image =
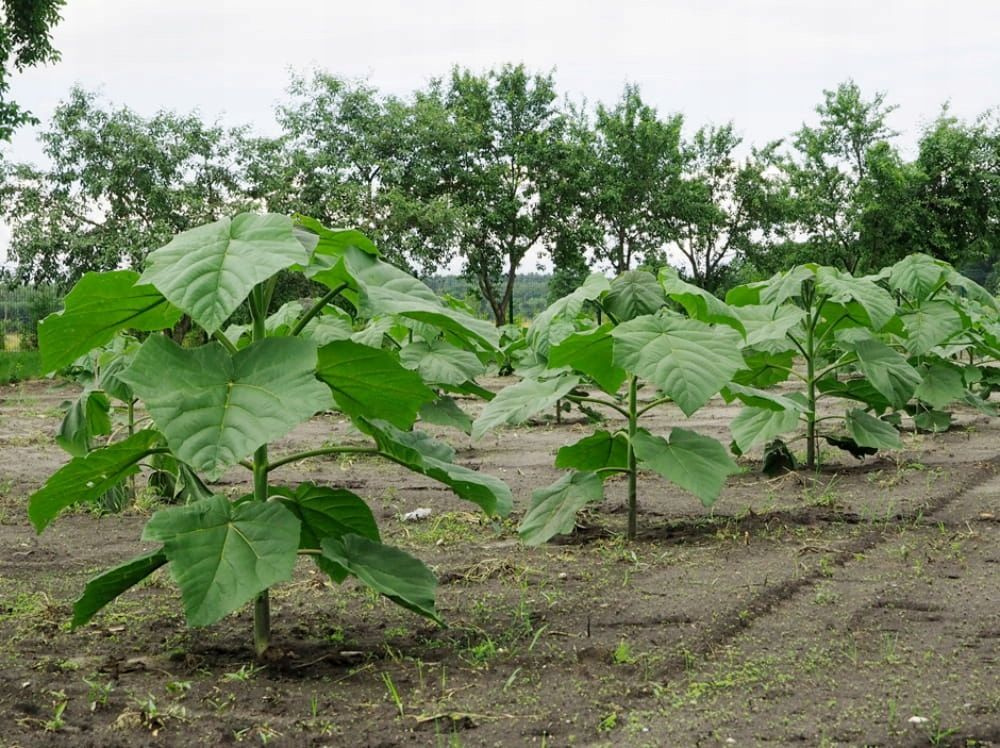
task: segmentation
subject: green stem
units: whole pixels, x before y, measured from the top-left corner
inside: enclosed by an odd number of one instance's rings
[[[254,604],[253,635],[255,652],[258,658],[262,657],[269,647],[271,636],[269,591],[266,589],[257,595]],[[267,454],[267,446],[263,445],[254,452],[254,501],[267,502],[268,485],[267,480],[268,471]]]
[[[344,290],[348,288],[348,284],[344,283],[331,290],[318,300],[293,327],[290,333],[293,337],[299,335],[309,322],[315,317],[338,295]]]
[[[135,399],[130,399],[127,404],[127,428],[129,437],[134,436],[136,423],[135,416]],[[136,497],[136,478],[134,474],[129,477],[129,499],[134,501]]]
[[[626,418],[630,417],[628,411],[612,402],[597,398],[569,394],[564,397],[574,403],[589,402],[605,406],[616,411],[624,417]]]
[[[628,494],[628,518],[627,537],[630,541],[635,539],[637,532],[637,463],[634,451],[634,440],[637,430],[637,376],[631,376],[629,382],[628,436],[627,454]]]
[[[804,350],[807,370],[806,374],[807,400],[806,423],[806,464],[809,469],[816,469],[816,401],[815,342],[815,319],[818,318],[819,310],[817,309],[815,318],[810,319],[807,326]]]
[[[269,647],[271,636],[269,591],[266,589],[257,595],[254,604],[253,635],[255,652],[258,658],[262,657]],[[265,443],[254,452],[253,467],[253,499],[258,502],[266,502],[268,498],[268,448]],[[266,338],[266,327],[267,291],[261,284],[253,289],[250,306],[253,322],[252,340],[256,342]]]
[[[313,450],[298,452],[281,458],[269,463],[267,467],[268,472],[269,472],[288,464],[312,457],[336,454],[379,454],[378,448],[365,447],[339,446],[335,447],[320,448]]]
[[[221,330],[217,330],[213,335],[213,338],[224,346],[231,355],[236,355],[239,351],[235,344],[229,340]]]
[[[641,416],[650,410],[659,405],[672,401],[674,399],[666,395],[665,397],[658,398],[646,404],[636,412],[637,417]]]

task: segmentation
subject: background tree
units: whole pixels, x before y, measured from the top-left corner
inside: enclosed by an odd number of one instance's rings
[[[677,215],[685,202],[680,139],[683,120],[680,114],[661,120],[655,109],[644,103],[637,86],[627,85],[618,103],[612,109],[599,104],[596,112],[589,189],[585,196],[603,240],[594,247],[595,259],[608,263],[615,274],[621,274],[641,262],[655,264],[665,244],[673,238]]]
[[[166,243],[173,234],[237,210],[245,200],[233,168],[233,154],[243,132],[204,124],[197,116],[160,112],[147,120],[126,108],[104,109],[95,95],[75,87],[57,108],[47,130],[39,136],[50,168],[21,165],[11,166],[2,193],[2,211],[12,230],[9,253],[18,282],[71,284],[85,272],[137,266],[148,251]]]
[[[51,30],[61,19],[59,12],[66,0],[1,0],[0,5],[0,142],[8,141],[18,126],[38,122],[31,114],[9,98],[11,69],[20,72],[29,67],[57,61],[60,53],[51,46]]]
[[[851,272],[864,271],[882,265],[882,258],[871,255],[872,247],[861,243],[861,215],[864,209],[862,198],[870,172],[870,155],[876,147],[884,149],[896,133],[889,129],[886,120],[895,107],[886,106],[884,94],[880,93],[867,101],[854,81],[847,81],[834,90],[824,90],[824,102],[815,109],[821,122],[815,127],[804,125],[792,136],[793,151],[782,162],[794,200],[793,230],[802,239],[797,256],[785,258],[784,267],[804,261],[812,261],[839,266]]]
[[[423,200],[424,182],[434,183],[443,166],[440,158],[449,151],[439,146],[446,131],[444,107],[434,97],[416,96],[411,103],[385,95],[363,82],[355,82],[317,71],[309,78],[294,78],[290,87],[291,101],[278,108],[278,119],[284,132],[276,139],[261,138],[247,141],[242,160],[250,193],[266,210],[315,216],[326,225],[354,226],[368,234],[395,264],[429,273],[448,261],[447,252],[454,235],[456,218],[446,199],[436,195]]]
[[[1000,117],[995,113],[987,113],[970,123],[964,123],[949,115],[946,108],[942,115],[923,132],[914,166],[920,178],[916,191],[919,208],[915,219],[918,242],[914,248],[959,266],[993,267],[1000,255]]]
[[[513,292],[517,271],[527,252],[552,232],[557,223],[559,201],[552,197],[560,181],[560,147],[567,123],[557,104],[552,76],[530,75],[523,66],[506,66],[483,75],[455,68],[448,84],[434,83],[424,94],[430,101],[439,96],[448,116],[449,132],[444,136],[441,151],[445,156],[436,184],[421,185],[422,198],[444,199],[460,215],[455,245],[466,276],[475,283],[499,326],[513,319]]]
[[[736,153],[742,141],[730,123],[720,127],[701,127],[682,147],[685,182],[679,192],[674,245],[688,267],[682,270],[695,284],[713,293],[724,290],[730,275],[749,257],[760,255],[779,231],[787,212],[788,203],[783,181],[769,173],[778,143],[773,143],[741,160]]]

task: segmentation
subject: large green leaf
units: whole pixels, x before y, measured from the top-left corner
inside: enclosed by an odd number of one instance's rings
[[[998,310],[998,304],[996,298],[987,290],[982,286],[954,269],[950,269],[948,276],[948,282],[953,286],[962,290],[967,298],[982,305],[994,313]]]
[[[817,269],[816,278],[817,291],[828,296],[833,303],[844,304],[854,301],[864,309],[873,330],[881,330],[896,313],[896,304],[889,292],[867,279],[855,278],[834,268],[825,266]]]
[[[94,437],[111,434],[110,403],[105,393],[99,390],[85,390],[80,397],[71,403],[60,426],[56,439],[59,446],[72,455],[81,456],[90,451]]]
[[[577,512],[589,503],[600,501],[604,497],[602,480],[593,472],[572,472],[566,474],[555,483],[547,487],[535,490],[532,494],[532,504],[519,526],[519,533],[523,541],[530,545],[539,545],[557,534],[565,534],[571,532],[575,526]]]
[[[732,382],[721,390],[722,397],[727,403],[737,399],[746,405],[771,410],[793,410],[800,413],[805,408],[804,401],[799,398],[796,392],[788,396],[782,395],[775,392],[742,385],[735,382]]]
[[[485,407],[473,425],[472,438],[477,441],[489,430],[503,424],[513,424],[522,422],[536,413],[550,409],[581,382],[578,376],[563,375],[547,380],[524,379],[501,390]]]
[[[420,419],[425,422],[448,427],[456,428],[467,434],[471,434],[473,421],[467,413],[461,409],[454,399],[446,395],[441,395],[435,400],[424,404],[419,411]]]
[[[633,440],[633,448],[637,458],[642,464],[699,498],[706,507],[712,505],[718,497],[728,475],[740,472],[740,468],[729,456],[724,446],[714,439],[685,429],[673,428],[668,440],[639,428]]]
[[[348,534],[339,538],[327,537],[321,542],[324,557],[341,566],[370,588],[403,607],[439,623],[443,623],[435,609],[436,578],[423,562],[401,550],[358,535]]]
[[[714,323],[728,325],[743,335],[747,333],[739,312],[709,292],[680,278],[679,272],[669,265],[659,269],[658,280],[666,295],[683,306],[689,317],[708,323]]]
[[[144,331],[160,330],[172,327],[180,318],[183,313],[168,302],[154,286],[137,284],[139,273],[124,270],[104,273],[86,273],[64,299],[64,308],[61,312],[48,316],[39,324],[38,333],[42,370],[48,372],[65,367],[87,352],[111,341],[117,332],[124,329]]]
[[[549,365],[553,367],[569,366],[587,375],[605,391],[610,394],[616,394],[628,375],[624,370],[613,363],[613,339],[611,335],[612,325],[609,323],[597,328],[572,334],[549,348]]]
[[[924,355],[936,346],[944,344],[964,329],[965,325],[962,316],[954,306],[944,301],[928,301],[911,311],[904,312],[900,315],[907,334],[903,343],[910,355]]]
[[[611,281],[610,288],[604,297],[604,307],[619,323],[641,316],[653,314],[666,304],[666,298],[663,289],[652,274],[646,271],[637,270],[625,272]]]
[[[380,254],[374,243],[361,232],[353,229],[329,229],[315,219],[297,214],[294,218],[297,225],[306,228],[315,235],[315,241],[313,249],[314,254],[335,257],[340,257],[350,248],[355,248],[374,256]]]
[[[704,404],[725,385],[744,364],[740,351],[744,339],[733,328],[714,326],[661,311],[658,315],[646,315],[621,324],[612,333],[614,340],[614,360],[618,365],[650,382],[675,401],[684,413],[689,416]]]
[[[381,454],[409,469],[429,477],[446,485],[461,498],[474,502],[488,514],[506,516],[512,508],[512,496],[509,488],[500,479],[451,463],[455,453],[449,446],[420,431],[402,431],[385,421],[361,419],[357,425],[376,440]]]
[[[140,582],[166,563],[168,559],[162,549],[156,549],[103,572],[88,581],[82,594],[74,603],[71,627],[75,628],[88,622],[99,610],[130,588]]]
[[[405,367],[419,372],[424,381],[437,384],[460,385],[483,374],[485,367],[478,357],[471,351],[461,349],[442,340],[419,341],[405,345],[400,352],[400,363]]]
[[[791,268],[790,270],[777,273],[765,282],[734,288],[727,295],[726,299],[727,303],[740,306],[747,304],[766,304],[779,305],[789,300],[801,298],[804,292],[805,284],[815,282],[818,266],[810,263]]]
[[[956,401],[963,400],[967,392],[961,370],[953,365],[942,363],[936,363],[921,368],[922,378],[914,393],[917,398],[937,409],[941,409]]]
[[[747,406],[742,409],[730,423],[730,429],[735,443],[740,452],[744,453],[756,443],[767,442],[780,435],[796,429],[798,425],[800,414],[798,410],[775,410],[751,406]]]
[[[347,315],[327,314],[322,314],[310,321],[301,333],[302,337],[312,340],[316,345],[321,347],[331,342],[350,339],[354,332],[352,321]]]
[[[161,439],[161,435],[153,430],[142,430],[125,440],[93,451],[83,456],[75,457],[50,477],[43,486],[29,498],[29,518],[37,531],[41,532],[62,509],[75,503],[96,501],[99,497],[129,476],[138,472],[138,463],[152,452],[153,448]]]
[[[925,254],[915,253],[906,257],[887,269],[889,285],[894,290],[900,291],[913,300],[922,301],[926,299],[946,282],[950,270],[950,266]]]
[[[499,343],[499,335],[494,325],[464,312],[444,305],[430,288],[407,273],[354,246],[344,248],[342,257],[335,266],[315,275],[313,279],[334,288],[346,283],[358,293],[361,316],[371,318],[383,314],[391,314],[429,324],[439,329],[450,332],[463,340],[475,342],[489,350],[495,350]]]
[[[794,349],[794,344],[789,337],[789,333],[794,333],[800,326],[806,315],[805,311],[796,306],[787,304],[777,305],[750,305],[737,308],[746,330],[746,345],[756,350],[769,353],[779,353]]]
[[[734,375],[733,381],[742,385],[757,387],[769,387],[788,380],[792,373],[795,357],[795,350],[787,350],[777,353],[771,353],[749,349],[744,349],[743,354],[745,367]]]
[[[906,360],[901,354],[878,340],[872,339],[863,339],[856,342],[853,347],[858,359],[858,367],[879,393],[897,408],[901,408],[910,399],[921,380],[920,375]]]
[[[350,533],[361,535],[375,541],[380,541],[380,536],[374,516],[366,502],[348,490],[325,487],[306,482],[293,489],[286,487],[272,487],[269,494],[279,497],[280,501],[297,516],[301,524],[299,547],[303,549],[319,550],[323,539],[329,537],[338,538]],[[312,556],[320,569],[340,583],[347,575],[347,570],[323,556]]]
[[[817,380],[817,387],[818,391],[826,394],[853,400],[879,411],[889,410],[895,406],[866,378],[856,377],[845,379],[839,379],[834,373]]]
[[[245,213],[231,219],[227,218],[180,233],[167,245],[150,253],[140,282],[152,284],[172,303],[186,313],[209,333],[218,330],[247,297],[254,286],[283,269],[307,261],[306,251],[294,235],[291,218],[275,214],[257,215]]]
[[[300,521],[283,503],[245,501],[235,504],[220,495],[208,499],[187,505],[160,510],[151,517],[143,532],[143,540],[163,542],[163,552],[169,560],[172,576],[180,588],[188,623],[192,626],[208,625],[237,609],[271,586],[290,578],[294,569],[300,538]]]
[[[845,425],[848,433],[858,446],[879,449],[889,448],[894,449],[902,448],[898,432],[891,424],[879,419],[862,409],[853,409],[846,412]]]
[[[180,459],[213,479],[261,446],[286,434],[293,428],[330,404],[329,389],[315,378],[316,352],[311,342],[293,338],[269,338],[256,342],[232,356],[218,342],[185,350],[164,336],[153,336],[144,343],[130,368],[120,376],[143,401],[174,454]]]
[[[560,298],[536,316],[526,333],[525,338],[529,346],[542,356],[546,356],[550,346],[559,342],[566,337],[576,331],[575,320],[582,312],[586,303],[597,299],[610,288],[610,282],[603,274],[595,273],[589,276],[581,286],[566,296]]]
[[[401,428],[407,428],[413,424],[420,407],[436,398],[435,392],[425,385],[419,374],[403,366],[387,351],[344,340],[331,343],[319,350],[317,375],[329,385],[338,407],[351,418],[364,417],[386,420]]]
[[[593,434],[588,436],[571,445],[563,446],[558,450],[555,462],[557,468],[568,468],[587,471],[595,471],[609,467],[628,468],[627,452],[628,448],[627,438],[621,433],[612,434],[605,430],[598,430]]]

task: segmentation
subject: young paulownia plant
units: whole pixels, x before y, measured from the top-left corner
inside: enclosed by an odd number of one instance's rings
[[[558,451],[555,466],[571,470],[554,484],[533,493],[531,506],[519,526],[524,541],[535,545],[574,528],[577,511],[604,498],[604,481],[617,474],[628,477],[628,538],[634,538],[637,530],[637,479],[640,469],[649,469],[698,497],[706,507],[715,502],[728,475],[739,470],[718,440],[677,426],[665,438],[642,427],[642,418],[665,403],[673,403],[689,417],[725,386],[742,366],[743,327],[738,318],[724,303],[682,280],[668,269],[658,278],[645,271],[630,271],[611,281],[595,273],[578,290],[554,303],[537,317],[526,335],[536,363],[521,381],[502,390],[484,409],[472,428],[474,438],[503,423],[517,423],[552,406],[560,399],[603,406],[618,414],[624,423],[615,430],[602,429]],[[599,307],[604,323],[587,322],[581,315],[587,303]],[[656,392],[651,399],[641,401],[638,394],[645,383]],[[684,307],[687,316],[671,309],[668,299]]]
[[[254,647],[262,655],[270,641],[269,587],[289,579],[299,555],[308,555],[337,583],[350,575],[400,605],[436,621],[434,576],[420,560],[382,543],[372,512],[362,498],[341,487],[304,483],[297,486],[273,485],[273,473],[280,467],[309,457],[347,453],[378,456],[442,482],[489,514],[505,515],[511,508],[510,492],[500,480],[454,464],[452,448],[412,428],[422,407],[439,398],[416,369],[401,365],[398,352],[381,348],[383,336],[370,334],[332,304],[338,296],[348,301],[358,319],[388,318],[418,327],[437,358],[467,349],[480,354],[496,348],[496,332],[490,324],[441,304],[430,288],[379,258],[375,247],[357,231],[331,231],[304,217],[297,224],[285,216],[244,214],[187,231],[149,255],[143,275],[124,271],[86,275],[67,297],[63,311],[46,319],[39,329],[43,363],[48,370],[61,368],[126,329],[148,333],[129,366],[117,374],[151,415],[152,424],[121,440],[76,456],[29,499],[29,516],[39,533],[68,505],[92,501],[136,472],[150,456],[166,456],[212,482],[237,465],[252,474],[253,493],[234,501],[218,494],[155,512],[143,530],[143,539],[159,545],[153,550],[93,578],[74,605],[73,626],[82,625],[106,604],[165,564],[178,584],[189,625],[208,625],[254,600]],[[270,444],[315,414],[335,407],[347,415],[369,443],[329,444],[290,454],[273,454]],[[277,273],[283,269],[303,273],[330,289],[321,299],[268,316]],[[198,348],[183,348],[159,332],[170,327],[185,313],[213,340]],[[222,333],[228,319],[245,303],[252,321],[245,335]]]

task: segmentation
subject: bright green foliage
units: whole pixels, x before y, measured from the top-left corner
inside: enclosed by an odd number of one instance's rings
[[[474,439],[499,424],[520,422],[564,399],[570,402],[603,404],[625,418],[627,424],[614,431],[602,430],[558,451],[556,466],[573,470],[553,485],[536,491],[519,531],[526,542],[540,544],[559,532],[572,531],[575,513],[585,505],[603,499],[603,480],[624,473],[629,479],[629,537],[636,536],[636,482],[639,468],[648,468],[697,496],[708,507],[716,500],[727,476],[739,470],[722,445],[713,439],[682,429],[674,429],[666,440],[639,427],[640,417],[659,405],[673,402],[687,415],[694,413],[731,381],[744,364],[740,351],[743,344],[743,326],[734,310],[666,271],[658,278],[645,271],[630,271],[609,282],[593,275],[579,290],[555,303],[537,318],[528,332],[529,352],[521,381],[502,390],[485,408],[473,428]],[[654,393],[650,401],[638,401],[640,382],[650,384]],[[584,309],[587,303],[609,321],[597,326]],[[685,305],[691,316],[684,316],[668,308],[668,300]],[[586,394],[587,382],[595,385],[600,394]],[[627,381],[628,393],[623,397],[619,390]]]
[[[767,442],[806,423],[806,465],[815,466],[818,437],[860,456],[871,450],[899,448],[899,413],[911,414],[918,429],[946,427],[951,418],[942,409],[957,401],[972,402],[985,409],[988,405],[968,392],[972,382],[968,365],[954,359],[956,353],[981,349],[990,320],[995,318],[996,304],[988,293],[944,263],[923,255],[912,255],[872,276],[856,278],[842,271],[812,264],[798,266],[764,281],[733,288],[726,299],[740,314],[749,333],[743,355],[747,366],[735,376],[737,384],[764,388],[793,377],[804,383],[805,394],[791,402],[762,402],[744,388],[732,386],[726,389],[727,399],[739,399],[747,406],[731,424],[735,449],[742,453],[756,443]],[[817,404],[825,397],[842,397],[855,405],[840,416],[817,417]],[[797,368],[793,362],[799,357],[805,366]]]
[[[305,249],[294,234],[291,220],[285,216],[242,214],[233,219],[224,218],[214,223],[192,229],[177,236],[167,245],[149,254],[140,283],[154,285],[173,304],[184,311],[210,334],[215,332],[245,300],[255,285],[268,279],[278,271],[307,261]]]
[[[316,349],[307,341],[290,338],[277,338],[260,340],[231,356],[220,343],[210,343],[197,349],[184,349],[165,336],[151,336],[143,345],[129,370],[121,377],[145,403],[156,425],[164,435],[173,454],[213,480],[260,446],[283,436],[296,426],[327,406],[330,399],[329,390],[316,380]]]
[[[109,345],[77,363],[88,372],[86,395],[70,408],[60,439],[76,456],[30,498],[29,514],[39,532],[69,504],[94,501],[116,489],[150,457],[156,468],[148,480],[182,488],[190,503],[156,512],[142,535],[162,547],[93,578],[74,610],[74,625],[85,623],[104,605],[166,563],[180,591],[189,625],[208,625],[254,600],[254,645],[261,654],[270,643],[268,588],[290,578],[299,555],[307,555],[337,583],[351,575],[403,606],[435,620],[433,575],[420,560],[382,544],[374,517],[363,499],[342,488],[305,483],[295,488],[268,485],[270,471],[308,457],[346,453],[378,455],[441,482],[493,515],[511,510],[511,492],[501,481],[453,463],[453,449],[412,428],[418,416],[437,406],[432,420],[462,422],[463,412],[426,383],[461,392],[483,392],[473,381],[493,352],[497,334],[492,325],[441,303],[424,284],[380,260],[374,246],[357,231],[330,231],[305,218],[297,226],[280,215],[242,215],[185,232],[151,255],[140,284],[133,272],[87,275],[67,298],[67,310],[46,320],[44,344],[58,347],[79,336],[74,356],[98,345]],[[336,444],[274,457],[268,446],[316,413],[335,406],[372,440],[369,446]],[[154,427],[101,447],[93,438],[108,432],[108,395],[124,400],[131,415],[136,398],[148,409]],[[286,304],[272,314],[269,309],[278,271],[293,269],[331,286],[321,299]],[[149,334],[142,344],[115,334],[128,329],[147,331],[167,327],[184,312],[216,339],[195,349],[182,347],[163,334]],[[253,472],[253,494],[236,501],[211,493],[198,476],[214,481],[234,466]],[[223,327],[243,304],[251,316],[251,325]],[[339,295],[354,307],[352,316],[332,304]],[[410,349],[401,363],[403,340]],[[66,358],[48,354],[58,365]]]
[[[188,623],[193,626],[208,625],[239,608],[272,585],[290,578],[296,561],[301,527],[296,516],[279,502],[264,503],[247,501],[234,504],[223,496],[214,496],[203,501],[159,511],[148,522],[143,533],[143,540],[161,542],[173,576],[181,591]]]
[[[95,348],[109,343],[119,330],[154,331],[172,327],[181,316],[181,311],[169,304],[161,293],[152,285],[140,284],[138,274],[131,271],[114,271],[106,273],[87,273],[65,298],[65,307],[61,312],[49,316],[39,324],[38,333],[43,366],[47,372],[63,368]]]
[[[88,581],[83,594],[75,603],[72,624],[74,628],[86,623],[102,608],[124,592],[140,582],[169,561],[161,548],[157,549],[106,571]]]
[[[438,622],[442,622],[434,606],[434,596],[437,580],[433,573],[421,562],[398,548],[388,547],[357,534],[348,534],[340,537],[326,536],[322,541],[323,558],[340,565],[372,589],[404,607]]]
[[[350,416],[386,419],[400,428],[408,428],[413,425],[420,407],[436,398],[434,391],[427,387],[420,375],[401,365],[399,360],[386,351],[348,341],[336,341],[319,350],[318,376],[328,384],[339,409]]]
[[[101,495],[139,470],[138,463],[154,452],[162,437],[157,431],[147,429],[138,432],[127,439],[74,458],[50,477],[39,491],[31,496],[29,504],[29,517],[37,531],[41,532],[58,514],[62,509],[75,503],[96,501]]]

